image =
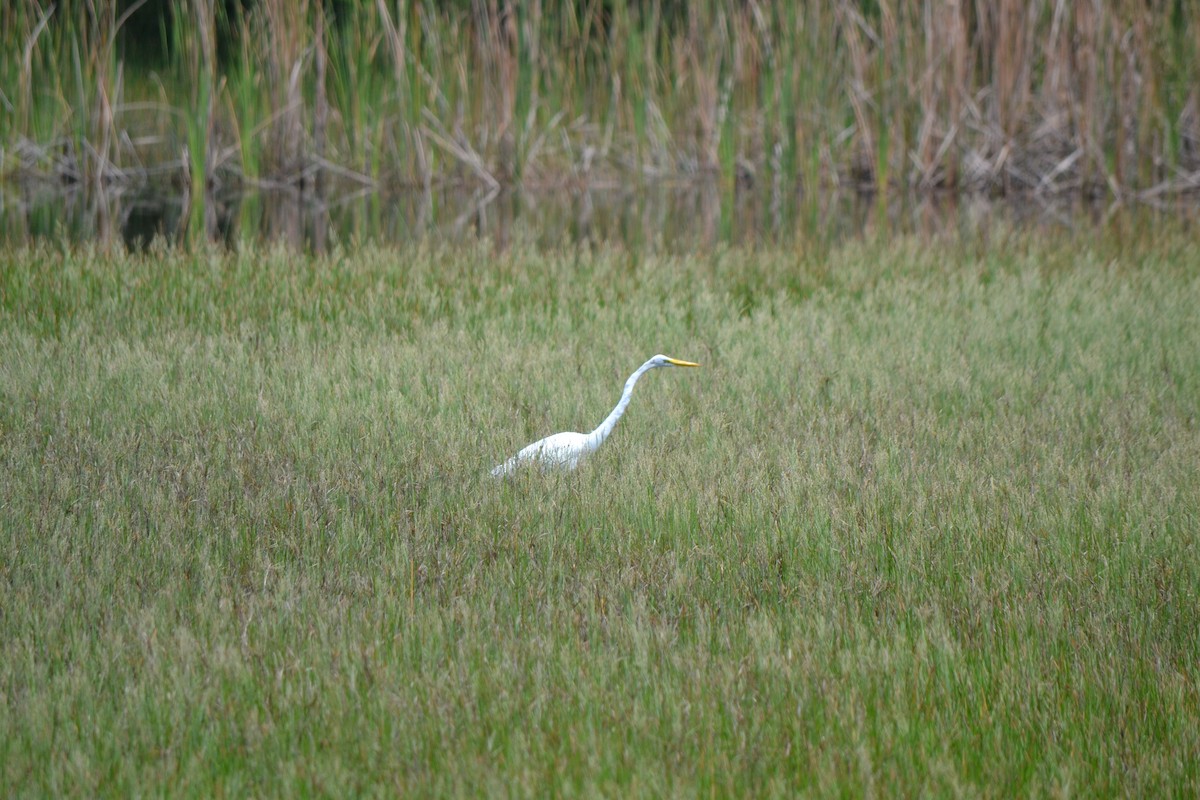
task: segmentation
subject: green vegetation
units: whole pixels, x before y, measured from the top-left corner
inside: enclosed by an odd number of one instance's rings
[[[530,4],[479,0],[430,4],[398,0],[328,3],[287,0],[93,3],[89,0],[14,0],[0,7],[0,167],[20,175],[64,176],[102,186],[161,169],[185,172],[181,185],[199,188],[238,177],[305,187],[314,176],[382,186],[426,186],[433,182],[540,187],[699,175],[759,181],[783,193],[829,185],[1083,192],[1121,196],[1195,191],[1200,170],[1199,90],[1193,70],[1200,57],[1199,0],[1087,2],[996,0],[956,3],[836,2],[799,4],[722,0],[712,3],[546,0]]]
[[[725,250],[683,258],[529,248],[372,250],[311,260],[279,251],[117,254],[32,248],[7,255],[0,283],[0,781],[14,796],[368,794],[843,795],[1193,795],[1200,791],[1200,557],[1200,327],[1200,253],[1188,233],[1129,230],[845,244],[828,253]],[[590,428],[610,409],[628,372],[654,351],[702,361],[703,369],[647,375],[611,441],[577,472],[492,481],[485,470],[526,442],[556,430]]]

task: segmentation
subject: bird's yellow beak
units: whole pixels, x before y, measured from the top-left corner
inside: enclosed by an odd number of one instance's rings
[[[698,367],[701,366],[697,363],[680,360],[668,357],[665,359],[672,364],[676,366],[683,367]]]

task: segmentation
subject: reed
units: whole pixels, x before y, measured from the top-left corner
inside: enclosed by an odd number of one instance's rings
[[[997,0],[808,4],[799,6],[728,0],[689,8],[670,3],[475,0],[436,6],[402,0],[341,4],[263,2],[245,5],[193,0],[190,13],[173,17],[160,100],[199,126],[188,137],[193,172],[215,169],[200,139],[225,132],[247,179],[298,186],[323,169],[327,178],[394,186],[458,182],[495,186],[705,176],[775,186],[775,193],[848,183],[869,190],[900,188],[1102,193],[1120,197],[1158,198],[1200,187],[1200,99],[1193,73],[1200,56],[1200,0],[1085,2]],[[110,2],[70,0],[57,7],[21,0],[0,9],[0,45],[14,56],[0,66],[5,113],[0,124],[6,166],[58,175],[87,154],[91,179],[121,162],[118,143],[139,133],[120,111],[129,78],[121,53],[121,21]],[[163,3],[147,3],[122,13],[165,14]]]

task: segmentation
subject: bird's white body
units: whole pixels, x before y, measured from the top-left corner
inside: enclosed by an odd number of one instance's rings
[[[640,377],[651,369],[670,366],[695,367],[699,364],[674,359],[660,354],[648,360],[627,379],[621,399],[601,424],[589,434],[574,432],[564,432],[551,435],[524,447],[514,456],[491,470],[493,476],[506,475],[527,464],[535,463],[545,468],[575,469],[582,458],[598,449],[612,431],[628,405],[635,385]]]
[[[544,438],[523,448],[512,458],[492,470],[493,475],[507,474],[525,462],[537,462],[547,468],[559,467],[570,470],[575,468],[581,458],[594,450],[596,446],[589,446],[589,436],[576,432],[561,432]]]

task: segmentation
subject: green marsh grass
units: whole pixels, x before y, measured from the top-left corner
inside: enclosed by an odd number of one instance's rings
[[[822,257],[795,251],[721,251],[686,257],[486,248],[371,250],[306,260],[282,250],[128,255],[40,248],[8,253],[0,288],[0,777],[14,795],[545,794],[666,795],[1188,795],[1200,789],[1199,641],[1200,355],[1200,253],[1187,233],[1027,235],[1001,231],[988,237],[847,244]],[[703,369],[651,372],[608,444],[577,472],[492,481],[486,470],[527,442],[556,430],[589,429],[611,408],[629,371],[656,351],[703,362]]]

